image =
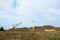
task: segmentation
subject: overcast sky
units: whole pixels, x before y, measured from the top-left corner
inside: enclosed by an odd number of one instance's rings
[[[60,0],[0,0],[0,25],[4,27],[6,29],[8,29],[10,25],[11,26],[14,24],[16,24],[20,22],[21,21],[22,21],[24,22],[17,27],[26,27],[35,26],[48,25],[52,25],[58,27],[60,27]]]

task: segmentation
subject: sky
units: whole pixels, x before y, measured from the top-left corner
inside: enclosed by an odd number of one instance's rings
[[[18,26],[16,27],[24,27],[37,26],[48,25],[52,25],[56,27],[60,27],[60,0],[0,0],[0,26],[2,26],[6,29],[9,29],[11,25],[12,27],[13,23],[15,25],[22,21],[22,22],[23,23]]]

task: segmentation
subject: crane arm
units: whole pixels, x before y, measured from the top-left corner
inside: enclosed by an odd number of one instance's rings
[[[16,27],[22,23],[21,21],[20,23],[16,24],[16,26],[14,27]]]

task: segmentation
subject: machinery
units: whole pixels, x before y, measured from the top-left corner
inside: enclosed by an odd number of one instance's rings
[[[13,28],[14,29],[22,23],[23,22],[20,22],[15,25],[13,24],[10,28],[10,29]]]

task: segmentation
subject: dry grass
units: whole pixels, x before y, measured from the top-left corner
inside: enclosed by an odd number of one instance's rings
[[[0,31],[0,40],[60,40],[60,31],[52,32],[46,32],[42,31],[38,32],[31,32],[25,31],[27,32],[23,31]]]

